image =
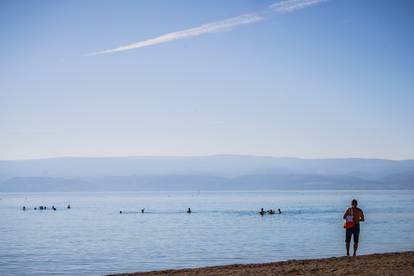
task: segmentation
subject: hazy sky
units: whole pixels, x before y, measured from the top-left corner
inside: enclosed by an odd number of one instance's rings
[[[7,1],[1,0],[0,8],[0,159],[15,159],[66,156],[185,155],[223,154],[247,154],[322,158],[327,157],[365,157],[403,159],[414,157],[414,1],[294,0],[290,2],[249,0],[217,1]]]

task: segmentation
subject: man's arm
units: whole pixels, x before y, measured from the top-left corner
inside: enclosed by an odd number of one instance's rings
[[[350,209],[347,209],[344,214],[343,217],[343,219],[346,219],[347,214],[348,216],[348,210]]]
[[[364,214],[362,210],[360,210],[361,213],[360,216],[361,214],[360,221],[363,221],[361,222],[365,221]]]

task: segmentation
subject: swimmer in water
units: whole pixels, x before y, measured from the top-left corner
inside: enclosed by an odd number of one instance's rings
[[[262,207],[261,210],[260,209],[259,213],[262,217],[265,213],[264,209]]]
[[[192,213],[191,209],[189,207],[187,211],[188,214]]]

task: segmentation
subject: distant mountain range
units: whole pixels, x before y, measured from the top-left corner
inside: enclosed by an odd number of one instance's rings
[[[61,158],[7,161],[0,161],[0,192],[82,191],[116,191],[159,190],[249,190],[280,189],[414,189],[414,160],[404,160],[400,161],[379,159],[310,159],[233,155],[216,155],[212,156],[182,157],[128,157],[106,158]]]

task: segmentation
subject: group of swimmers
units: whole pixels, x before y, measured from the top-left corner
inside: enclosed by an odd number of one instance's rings
[[[266,214],[268,214],[272,215],[277,213],[278,214],[282,214],[281,209],[279,209],[276,211],[273,209],[272,209],[265,211],[264,208],[261,208],[261,210],[259,212],[260,215],[262,216]],[[191,208],[188,208],[186,212],[187,214],[191,214],[192,212]],[[141,208],[141,213],[145,213],[145,208],[143,208],[142,210]],[[124,213],[122,212],[124,211],[119,211],[120,214]]]
[[[35,210],[48,210],[48,207],[46,206],[42,206],[44,205],[37,207],[32,208]],[[58,210],[57,209],[53,204],[52,207],[50,209],[54,211]],[[23,206],[22,209],[24,211],[28,210],[29,209],[25,206]],[[71,207],[69,203],[67,206],[67,209],[71,209]]]
[[[272,209],[265,211],[264,208],[261,208],[261,210],[259,212],[260,215],[262,216],[266,214],[270,214],[271,215],[276,214],[276,211],[273,209]],[[277,213],[280,214],[282,213],[280,208],[279,210],[278,208]]]

